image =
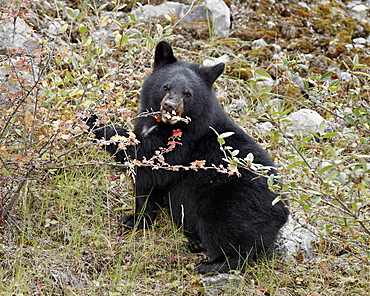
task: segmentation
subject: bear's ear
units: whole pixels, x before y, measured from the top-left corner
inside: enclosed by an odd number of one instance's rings
[[[174,63],[178,60],[173,56],[173,51],[169,43],[165,41],[162,41],[157,44],[155,52],[154,63],[154,70],[156,70],[168,64]]]
[[[201,77],[208,85],[212,85],[215,81],[223,72],[225,68],[225,64],[223,63],[216,64],[218,65],[207,67],[200,67],[199,69],[199,73]]]

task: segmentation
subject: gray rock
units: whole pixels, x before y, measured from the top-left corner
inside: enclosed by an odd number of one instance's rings
[[[366,42],[367,42],[365,38],[361,37],[357,38],[354,38],[353,41],[352,39],[353,43],[358,44],[366,44]]]
[[[38,35],[34,33],[30,26],[27,25],[24,21],[19,18],[16,18],[15,21],[12,21],[4,23],[0,23],[0,45],[3,53],[5,49],[18,49],[22,48],[26,49],[30,53],[36,49],[41,47],[37,41],[42,39]]]
[[[187,5],[180,3],[167,1],[159,5],[145,5],[140,8],[133,10],[133,13],[137,19],[141,19],[148,20],[152,18],[157,18],[166,15],[177,15],[181,22],[191,22],[202,19],[207,19],[209,12],[209,15],[213,24],[214,36],[228,36],[230,27],[230,10],[222,0],[206,0],[204,4],[200,4],[192,13],[188,14],[192,7],[191,5]]]
[[[272,123],[268,122],[259,122],[258,124],[257,122],[257,127],[261,132],[270,131],[274,128],[273,127]]]
[[[312,246],[316,243],[319,243],[320,239],[318,235],[316,230],[311,226],[307,226],[303,227],[304,221],[300,218],[297,223],[291,216],[288,221],[282,228],[279,233],[278,237],[275,244],[275,252],[281,260],[289,260],[294,259],[295,256],[299,255],[304,260],[308,260],[312,259],[314,250]]]
[[[340,72],[340,75],[343,81],[347,82],[353,80],[353,75],[351,73],[345,72]]]
[[[285,122],[287,131],[295,135],[299,135],[300,134],[305,135],[309,132],[320,133],[319,127],[324,121],[324,132],[327,132],[331,130],[329,125],[325,119],[317,112],[310,109],[302,109],[292,113],[286,117],[287,122]]]
[[[214,58],[210,57],[204,60],[203,62],[203,66],[213,66],[222,62],[225,63],[229,62],[230,59],[228,55],[225,54],[217,58]]]
[[[263,47],[267,46],[267,44],[265,40],[263,39],[257,39],[253,41],[252,41],[251,45],[253,46],[251,47]]]
[[[216,274],[218,275],[204,277],[200,282],[204,286],[206,295],[229,295],[227,294],[233,295],[237,292],[240,286],[243,282],[243,277],[238,275],[227,274],[221,273],[223,274]]]
[[[214,34],[218,37],[225,37],[229,36],[230,24],[230,10],[228,6],[221,0],[205,0],[205,3],[206,7],[210,12],[211,19],[213,24]]]

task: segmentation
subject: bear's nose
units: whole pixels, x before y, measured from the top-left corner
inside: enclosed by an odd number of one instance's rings
[[[176,110],[176,106],[174,102],[168,100],[164,102],[163,105],[163,110],[170,113],[174,110]]]

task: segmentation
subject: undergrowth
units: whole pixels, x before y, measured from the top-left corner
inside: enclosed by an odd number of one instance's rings
[[[10,50],[0,58],[2,80],[0,100],[0,199],[1,205],[0,228],[0,294],[5,295],[204,295],[205,291],[200,276],[193,271],[194,265],[204,259],[204,255],[190,254],[185,248],[182,232],[173,226],[164,212],[150,231],[133,232],[122,228],[117,222],[120,217],[133,211],[133,196],[132,177],[118,166],[88,138],[87,127],[80,119],[88,111],[94,111],[105,122],[118,122],[132,129],[132,119],[138,108],[138,96],[142,80],[150,69],[154,46],[161,39],[176,40],[171,24],[151,26],[137,21],[133,16],[126,22],[112,15],[102,15],[102,9],[81,0],[78,5],[64,9],[53,7],[65,23],[60,27],[61,45],[49,38],[42,41],[38,49],[31,53],[21,50]],[[309,73],[304,64],[293,54],[271,62],[269,67],[261,69],[257,61],[245,70],[248,78],[238,76],[239,71],[228,70],[216,83],[218,97],[229,114],[269,151],[279,167],[284,185],[281,190],[290,197],[294,217],[315,228],[322,241],[315,246],[315,258],[308,260],[299,256],[283,262],[276,260],[249,265],[244,272],[234,271],[244,279],[224,295],[367,295],[370,281],[370,207],[369,175],[370,171],[370,142],[369,68],[354,54],[351,61],[346,67],[352,78],[347,82],[334,78],[331,72],[321,75]],[[291,132],[285,116],[302,108],[314,109],[327,120],[327,125],[320,125],[317,131],[303,134]],[[20,5],[29,3],[18,1],[1,8],[1,21],[8,22],[19,16],[27,21],[32,8],[43,8],[37,1],[27,9],[19,10]],[[91,36],[97,29],[117,25],[115,38],[107,49],[105,40],[96,40]],[[205,53],[216,57],[228,51],[228,41],[211,40],[204,47]],[[185,60],[196,62],[207,56],[194,52],[181,50]],[[279,77],[280,85],[271,87],[264,83],[272,77]],[[127,33],[132,28],[143,33],[137,38]],[[257,127],[267,121],[271,128],[264,132]],[[229,159],[240,169],[242,165],[235,156]],[[282,99],[278,104],[271,104],[271,99]],[[234,57],[233,63],[237,64],[239,57]]]

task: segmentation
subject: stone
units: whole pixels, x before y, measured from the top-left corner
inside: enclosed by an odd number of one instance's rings
[[[226,64],[227,63],[228,63],[230,59],[228,55],[225,54],[217,58],[214,58],[210,57],[204,60],[203,62],[203,66],[213,66],[222,62]]]
[[[235,293],[243,282],[243,277],[239,275],[235,275],[231,274],[222,273],[215,275],[211,276],[207,276],[200,280],[200,283],[204,285],[205,291],[206,296],[218,295],[235,295]]]
[[[251,45],[253,46],[251,47],[263,47],[267,46],[267,44],[265,40],[263,39],[257,39],[253,41],[252,41]]]
[[[225,37],[229,36],[230,24],[230,10],[228,6],[226,5],[224,1],[220,0],[205,0],[205,4],[206,8],[210,11],[211,20],[213,24],[213,26],[214,34],[218,37]]]
[[[181,23],[190,23],[195,22],[200,23],[204,22],[204,26],[208,26],[207,18],[210,17],[213,25],[214,35],[218,37],[229,35],[230,23],[230,10],[222,0],[206,0],[204,4],[200,4],[192,13],[188,14],[192,7],[193,6],[180,3],[168,1],[158,5],[145,5],[140,8],[134,10],[133,13],[136,18],[147,20],[167,15],[176,15],[179,19]]]
[[[41,48],[38,41],[42,39],[38,35],[34,33],[30,26],[25,23],[21,18],[17,18],[13,21],[0,24],[0,38],[2,45],[1,45],[3,53],[5,49],[22,49],[20,48],[26,49],[28,53],[32,52],[36,49]]]
[[[352,39],[353,43],[358,44],[366,44],[366,42],[367,42],[365,38],[361,37],[357,38],[354,38],[353,41]]]
[[[310,132],[316,133],[320,134],[319,127],[324,121],[324,131],[328,131],[330,129],[327,122],[320,114],[313,110],[309,109],[301,109],[292,113],[286,117],[287,122],[285,122],[287,131],[295,135],[306,135]]]
[[[320,239],[315,228],[309,225],[304,227],[305,224],[303,219],[298,219],[298,223],[291,216],[288,221],[281,229],[276,241],[275,246],[275,253],[278,258],[282,260],[289,260],[293,259],[297,256],[299,256],[300,260],[304,261],[312,259],[314,255],[314,245],[319,243]]]

